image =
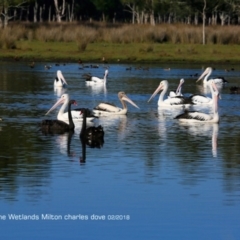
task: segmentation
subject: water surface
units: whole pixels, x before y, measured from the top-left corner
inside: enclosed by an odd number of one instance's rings
[[[131,65],[132,70],[126,70],[130,65],[118,64],[110,64],[107,88],[86,86],[81,74],[89,72],[97,76],[103,76],[105,66],[101,65],[97,68],[84,68],[74,63],[56,65],[51,62],[52,68],[47,71],[44,67],[45,63],[37,63],[34,69],[23,62],[0,62],[0,116],[3,120],[0,124],[0,224],[4,231],[2,235],[7,239],[50,239],[174,239],[239,239],[240,235],[239,217],[240,213],[240,140],[239,135],[240,95],[230,95],[229,86],[239,85],[240,69],[235,66],[233,71],[225,71],[233,66],[215,66],[214,76],[222,75],[229,80],[229,84],[221,90],[221,99],[219,103],[219,111],[221,120],[219,124],[199,124],[183,125],[173,119],[177,112],[157,108],[157,96],[149,104],[147,101],[161,80],[168,79],[171,89],[176,89],[180,78],[185,78],[184,93],[200,93],[209,95],[200,84],[196,84],[197,77],[203,71],[202,66],[185,64],[179,65],[144,65],[147,70],[138,65]],[[98,119],[95,124],[101,124],[105,130],[104,145],[100,148],[85,147],[86,155],[85,161],[83,154],[84,149],[78,136],[82,125],[77,126],[74,134],[44,134],[37,128],[42,119],[50,118],[55,119],[58,110],[52,112],[48,117],[44,115],[63,93],[67,93],[78,102],[78,107],[94,108],[101,100],[120,105],[117,95],[118,91],[124,91],[140,108],[129,107],[127,116],[118,116]],[[62,71],[69,85],[64,89],[53,89],[53,81],[58,68]],[[208,107],[201,110],[208,112]]]

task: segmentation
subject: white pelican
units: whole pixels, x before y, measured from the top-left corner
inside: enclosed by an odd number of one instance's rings
[[[199,105],[212,104],[213,98],[208,97],[203,95],[198,94],[194,94],[189,97],[193,103],[195,105]],[[211,88],[211,85],[210,86]]]
[[[200,112],[194,111],[185,111],[184,113],[177,116],[175,118],[182,122],[202,122],[217,123],[219,122],[218,103],[218,101],[219,93],[214,81],[212,80],[208,83],[212,85],[211,89],[213,97],[213,114],[208,114]]]
[[[202,74],[197,80],[196,82],[200,81],[204,76],[203,82],[204,86],[207,86],[209,84],[210,78],[208,81],[208,79],[212,72],[212,68],[211,67],[207,67],[209,68],[206,68],[204,72]],[[223,77],[219,77],[211,79],[212,80],[217,84],[221,85],[227,83],[228,81]]]
[[[69,99],[69,95],[67,94],[63,94],[61,97],[52,107],[45,115],[49,114],[51,111],[55,109],[58,105],[63,104],[59,111],[58,116],[57,114],[57,119],[65,122],[68,123],[68,113],[66,112],[64,112],[67,106]],[[83,116],[81,110],[83,109],[74,109],[72,110],[71,111],[72,117],[74,122],[82,121],[83,120]],[[96,118],[93,116],[91,116],[90,112],[87,118],[88,121],[92,121]]]
[[[59,71],[58,69],[57,74],[57,75],[54,81],[54,87],[64,87],[62,86],[67,85],[67,83],[60,69]]]
[[[181,91],[183,83],[184,83],[184,79],[182,79],[184,78],[180,79],[180,82],[176,90],[176,91],[171,90],[169,93],[169,96],[167,97],[173,98],[171,97],[183,96]]]
[[[102,78],[97,77],[93,76],[92,76],[89,74],[84,74],[83,77],[85,77],[86,81],[86,82],[88,85],[97,84],[105,84],[107,83],[108,69],[106,69],[105,72],[104,77]]]
[[[199,105],[212,104],[212,98],[199,94],[192,94],[187,98],[189,98],[191,102],[195,105]],[[183,83],[184,83],[184,79],[181,79],[178,87],[176,91],[174,92],[175,91],[170,91],[169,96],[170,97],[172,97],[183,96],[181,91]],[[211,88],[212,86],[210,83],[209,87]]]
[[[184,106],[191,105],[192,103],[189,98],[185,98],[181,96],[174,97],[163,100],[165,99],[163,99],[168,89],[168,81],[166,80],[162,80],[159,85],[158,87],[149,99],[148,102],[150,102],[152,98],[156,96],[158,92],[162,90],[161,94],[160,94],[158,102],[158,106],[179,106],[183,107]]]
[[[125,93],[121,91],[121,92],[118,93],[119,100],[121,101],[123,108],[120,108],[114,105],[107,103],[101,103],[94,108],[93,110],[93,114],[97,116],[101,116],[118,115],[126,115],[127,113],[127,106],[126,101],[133,105],[134,107],[139,108]]]
[[[68,109],[68,113],[67,111],[69,122],[70,123],[63,122],[65,121],[57,120],[42,120],[41,127],[42,131],[51,132],[57,132],[62,133],[66,132],[73,131],[75,127],[72,117],[71,110],[71,106],[72,104],[76,105],[76,101],[74,100],[69,100],[67,101]]]

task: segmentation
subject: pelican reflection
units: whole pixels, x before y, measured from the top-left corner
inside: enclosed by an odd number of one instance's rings
[[[201,143],[206,142],[210,139],[208,138],[211,137],[211,143],[212,155],[214,158],[217,157],[217,149],[218,143],[217,145],[218,137],[219,124],[215,123],[203,123],[205,124],[199,123],[178,123],[187,130],[188,134],[192,135],[193,136],[197,136],[201,138]]]
[[[58,96],[56,97],[61,97],[63,93],[64,94],[65,93],[67,89],[66,88],[54,86],[54,95]]]

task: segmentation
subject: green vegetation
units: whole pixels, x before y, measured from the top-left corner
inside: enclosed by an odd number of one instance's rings
[[[5,29],[0,30],[0,59],[35,61],[39,60],[46,61],[77,61],[80,59],[85,62],[100,62],[104,59],[110,63],[125,62],[198,62],[230,62],[235,63],[240,62],[240,29],[236,26],[222,26],[208,27],[206,30],[206,45],[201,45],[201,27],[185,25],[159,25],[154,27],[149,25],[127,25],[95,23],[93,24],[58,24],[28,24],[12,25]]]

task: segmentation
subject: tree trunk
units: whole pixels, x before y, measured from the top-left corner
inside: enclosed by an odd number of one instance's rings
[[[135,24],[135,3],[132,8],[132,24]]]
[[[34,18],[34,23],[38,22],[37,21],[37,14],[38,4],[36,0],[35,3],[33,10],[34,14],[33,20]]]
[[[197,11],[194,15],[194,24],[197,25],[198,25],[198,15]]]
[[[221,26],[224,26],[225,24],[225,22],[228,17],[223,11],[220,15],[221,22]]]
[[[60,8],[58,5],[58,0],[54,0],[55,9],[56,15],[56,20],[57,22],[61,22],[61,20],[64,15],[66,6],[65,4],[65,0],[63,0],[62,6]]]
[[[203,42],[203,45],[205,45],[205,27],[206,13],[205,14],[206,6],[206,0],[204,0],[203,13],[202,11],[203,21],[203,29],[202,27],[203,35],[203,40],[202,38]]]
[[[153,9],[150,15],[150,24],[154,26],[155,26],[155,20],[154,16],[154,12]]]
[[[102,13],[102,21],[105,22],[105,15],[106,14]]]
[[[74,7],[74,3],[75,5],[74,0],[72,0],[72,4],[70,5],[69,3],[67,6],[68,12],[68,16],[69,22],[72,22],[74,18],[73,14],[75,13],[73,13]]]
[[[42,5],[39,9],[39,21],[42,22],[43,22],[42,16],[43,12],[43,8]]]
[[[48,18],[48,22],[51,22],[51,6],[49,7]]]
[[[3,10],[4,15],[3,13],[4,17],[3,22],[3,28],[6,28],[8,25],[9,18],[8,13],[8,9],[6,6]]]

